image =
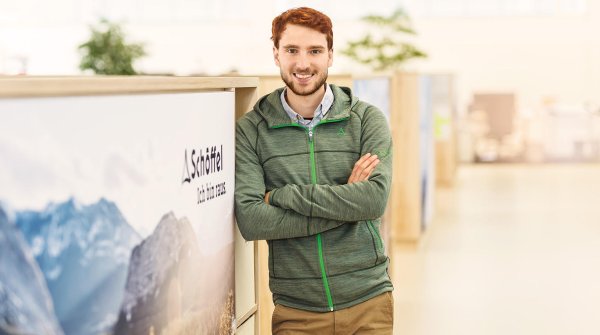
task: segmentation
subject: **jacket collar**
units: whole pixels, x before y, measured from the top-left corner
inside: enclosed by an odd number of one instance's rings
[[[269,128],[278,127],[295,124],[290,118],[283,108],[281,101],[280,96],[284,88],[280,88],[259,99],[254,108],[266,121]],[[334,97],[334,101],[332,106],[325,116],[322,121],[349,118],[352,107],[359,101],[356,97],[352,96],[350,88],[342,87],[330,84]]]

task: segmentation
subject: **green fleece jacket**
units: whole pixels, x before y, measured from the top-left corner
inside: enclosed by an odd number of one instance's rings
[[[253,110],[238,120],[236,128],[236,163],[235,214],[241,234],[247,240],[267,240],[269,248],[269,266],[270,286],[275,304],[312,311],[324,312],[347,308],[393,289],[387,272],[388,261],[379,231],[380,219],[386,207],[392,176],[392,142],[387,120],[378,109],[352,96],[350,89],[331,85],[335,102],[324,118],[311,130],[292,121],[281,105],[279,89],[259,100]],[[367,181],[346,184],[356,161],[366,153],[378,154],[380,162]],[[264,202],[264,194],[270,190],[269,204]]]

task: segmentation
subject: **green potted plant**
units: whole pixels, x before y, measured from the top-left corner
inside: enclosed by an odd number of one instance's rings
[[[120,26],[103,18],[98,25],[90,27],[91,31],[91,36],[89,40],[78,47],[82,54],[82,58],[79,67],[82,71],[91,70],[96,74],[109,75],[135,75],[136,73],[133,67],[133,62],[146,54],[143,44],[126,43],[124,34]]]
[[[426,58],[427,54],[409,43],[401,41],[403,36],[410,35],[416,35],[409,16],[403,9],[398,9],[389,16],[369,15],[360,19],[366,23],[383,29],[379,32],[378,37],[374,37],[371,33],[367,33],[364,37],[353,41],[349,41],[346,47],[341,52],[348,57],[377,71],[383,71],[397,68],[410,59],[417,58]]]

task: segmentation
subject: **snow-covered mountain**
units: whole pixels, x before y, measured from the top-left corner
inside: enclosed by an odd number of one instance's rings
[[[42,273],[20,231],[9,219],[4,209],[0,205],[0,334],[36,334],[63,335],[62,330],[55,315],[52,300]]]
[[[164,215],[152,234],[133,250],[131,257],[124,298],[119,316],[119,320],[115,328],[115,334],[148,334],[151,328],[159,334],[170,321],[180,318],[183,313],[197,303],[195,298],[203,285],[199,271],[202,265],[197,242],[197,238],[189,222],[186,218],[177,219],[172,212]]]
[[[16,213],[16,224],[23,233],[43,273],[53,300],[56,314],[66,334],[88,335],[102,333],[111,327],[116,321],[125,283],[130,254],[135,245],[142,239],[127,222],[115,204],[105,199],[101,199],[96,203],[89,205],[81,205],[74,198],[62,203],[49,205],[42,211],[24,211]]]

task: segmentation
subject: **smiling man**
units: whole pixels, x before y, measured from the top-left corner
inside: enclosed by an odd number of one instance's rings
[[[236,131],[236,170],[235,211],[239,229],[246,240],[267,240],[269,247],[269,279],[275,307],[272,319],[273,334],[392,334],[393,318],[393,288],[387,272],[389,262],[379,233],[380,221],[386,206],[391,181],[392,165],[390,132],[385,117],[378,109],[352,96],[350,89],[327,84],[328,70],[333,60],[333,36],[331,20],[321,12],[305,7],[286,11],[274,19],[272,24],[273,56],[286,86],[259,99],[254,108],[238,121]]]

